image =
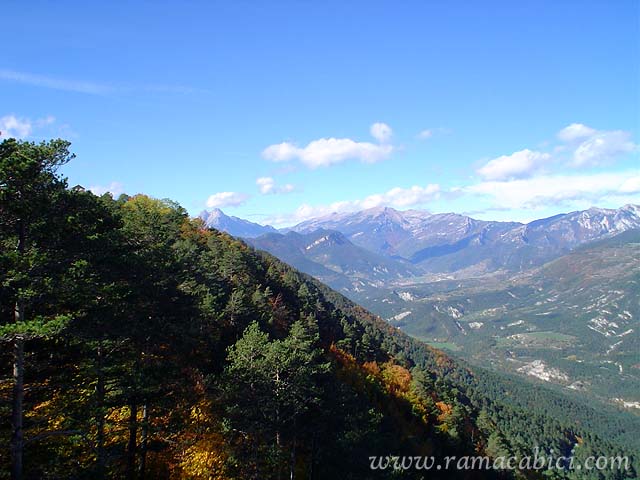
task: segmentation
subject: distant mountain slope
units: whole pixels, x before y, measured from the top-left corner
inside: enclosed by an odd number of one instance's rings
[[[640,230],[629,230],[618,235],[585,245],[540,267],[514,277],[507,281],[442,282],[438,284],[416,285],[399,290],[389,290],[376,298],[360,298],[361,303],[412,335],[428,340],[441,342],[477,363],[533,377],[559,385],[566,389],[592,394],[615,403],[640,406],[640,378]],[[593,215],[577,216],[583,219],[593,219]],[[565,219],[553,219],[554,223]]]
[[[529,223],[483,221],[452,213],[438,214],[412,210],[402,212],[389,208],[376,208],[348,214],[335,214],[307,221],[293,227],[293,231],[308,233],[318,229],[332,229],[342,233],[355,244],[382,255],[407,259],[427,274],[453,274],[459,278],[467,278],[495,272],[518,272],[534,267],[568,252],[577,246],[631,229],[640,228],[640,206],[628,205],[619,209],[592,208],[588,210],[559,215]]]
[[[293,232],[304,235],[321,235],[325,230],[338,232],[344,236],[344,240],[327,242],[320,248],[308,253],[300,250],[302,240],[292,235],[275,241],[273,237],[258,246],[288,261],[314,276],[319,267],[308,263],[310,260],[346,278],[337,283],[324,276],[320,278],[341,290],[344,283],[377,285],[381,282],[403,283],[408,276],[422,277],[427,281],[455,278],[463,279],[495,274],[509,275],[536,267],[567,253],[576,247],[632,229],[640,229],[640,205],[627,205],[619,209],[592,208],[587,210],[562,214],[528,223],[486,221],[452,213],[433,214],[417,210],[398,211],[387,207],[379,207],[352,213],[336,213],[303,222],[282,232]],[[200,214],[206,225],[238,237],[255,238],[265,234],[277,234],[276,229],[224,214],[220,209]],[[383,271],[365,268],[367,264],[384,264],[380,258],[364,260],[365,250],[378,257],[385,257],[395,261],[383,266]],[[345,258],[344,250],[362,247],[354,259],[356,264],[350,265],[341,260]]]
[[[411,238],[410,226],[409,222],[402,213],[390,208],[374,208],[354,213],[333,214],[304,222],[292,228],[295,232],[309,233],[319,229],[325,229],[339,231],[356,244],[376,253],[392,256],[400,254],[396,247],[401,243]],[[427,212],[423,212],[427,216],[431,216]]]
[[[210,211],[204,211],[200,213],[199,218],[203,220],[206,226],[225,232],[237,237],[253,238],[271,232],[276,232],[276,229],[268,225],[265,226],[255,223],[233,216],[229,216],[223,213],[222,210],[216,208]]]
[[[352,243],[341,233],[330,230],[319,229],[308,233],[289,232],[285,234],[270,233],[248,241],[255,247],[269,252],[306,273],[310,274],[337,289],[348,292],[361,292],[380,287],[397,280],[412,278],[419,274],[419,270],[407,261],[396,260],[374,253]]]

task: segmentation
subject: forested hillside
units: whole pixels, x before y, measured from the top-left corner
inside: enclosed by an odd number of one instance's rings
[[[530,455],[536,446],[580,459],[590,455],[629,455],[636,469],[640,422],[633,416],[595,410],[554,393],[469,367],[409,337],[317,281],[223,233],[209,229],[174,202],[143,196],[98,197],[77,186],[70,189],[57,170],[72,158],[68,143],[59,140],[38,144],[8,140],[0,144],[0,435],[0,478],[58,478],[178,478],[201,479],[327,478],[344,479],[387,478],[544,478],[551,472],[422,471],[370,470],[371,456]],[[551,473],[551,478],[636,478],[634,469],[626,471]]]
[[[473,363],[497,370],[522,374],[592,400],[632,408],[640,402],[640,335],[638,325],[640,313],[640,230],[629,230],[616,236],[580,247],[574,251],[542,266],[506,280],[492,279],[442,282],[428,285],[407,285],[402,290],[390,289],[371,299],[357,299],[366,307],[388,319],[391,324],[424,341],[437,342]]]

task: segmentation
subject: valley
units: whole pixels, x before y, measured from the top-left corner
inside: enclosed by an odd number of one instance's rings
[[[338,214],[311,220],[285,230],[247,238],[248,242],[326,283],[383,318],[393,326],[425,342],[492,370],[515,374],[573,395],[590,397],[640,414],[640,323],[640,208],[631,204],[616,210],[595,208],[526,223],[481,221],[455,214],[432,214],[415,210],[403,212],[386,207],[348,214]],[[226,230],[233,234],[233,224]]]
[[[392,289],[377,296],[358,300],[384,317],[393,325],[420,339],[453,351],[475,363],[502,371],[514,372],[581,395],[588,394],[608,402],[619,403],[622,397],[627,403],[637,401],[640,388],[638,316],[639,312],[638,297],[640,288],[640,232],[633,230],[601,242],[580,248],[541,267],[502,281],[494,279],[483,286],[470,282],[442,282],[438,290],[434,284],[405,286],[402,290]]]

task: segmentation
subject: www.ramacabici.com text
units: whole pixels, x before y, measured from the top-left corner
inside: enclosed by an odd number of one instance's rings
[[[499,456],[495,457],[481,456],[447,456],[438,458],[433,456],[404,456],[394,455],[369,457],[371,470],[392,470],[401,471],[412,470],[425,471],[458,470],[546,470],[588,471],[619,470],[627,471],[630,467],[628,456],[592,456],[581,459],[564,456],[555,456],[552,452],[546,453],[537,448],[532,455],[518,456]]]

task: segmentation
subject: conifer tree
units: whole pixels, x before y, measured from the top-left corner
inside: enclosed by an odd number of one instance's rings
[[[48,335],[60,328],[66,317],[56,312],[38,312],[40,301],[51,285],[50,271],[54,266],[50,261],[47,242],[54,233],[51,227],[59,226],[64,213],[59,210],[61,196],[66,194],[66,182],[58,174],[58,169],[74,157],[68,150],[69,143],[60,139],[38,144],[9,139],[0,143],[0,234],[2,263],[6,268],[2,273],[2,286],[5,293],[14,300],[13,323],[1,325],[0,336],[4,342],[13,344],[14,355],[13,368],[13,379],[12,420],[13,432],[11,441],[12,477],[17,480],[22,478],[24,443],[23,418],[25,340]]]

